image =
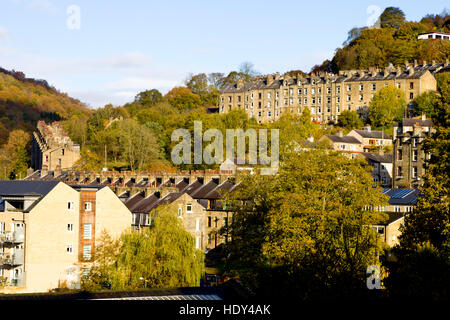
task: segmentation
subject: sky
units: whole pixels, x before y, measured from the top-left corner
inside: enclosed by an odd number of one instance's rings
[[[348,31],[353,27],[371,25],[386,7],[392,6],[402,8],[407,20],[420,20],[424,15],[441,13],[447,6],[444,0],[413,1],[394,1],[362,0],[358,1],[242,0],[237,1],[195,0],[174,1],[168,0],[148,1],[130,0],[125,1],[81,0],[0,0],[0,67],[10,70],[22,71],[29,77],[48,80],[49,84],[94,108],[101,107],[109,103],[120,105],[133,100],[135,95],[142,91],[155,88],[164,93],[175,86],[182,85],[189,74],[217,72],[227,73],[238,69],[242,62],[251,62],[256,70],[262,74],[295,70],[310,71],[311,67],[333,57],[334,51],[346,40]]]

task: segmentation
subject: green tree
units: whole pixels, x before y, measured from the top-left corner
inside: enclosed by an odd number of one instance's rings
[[[365,284],[367,265],[377,264],[377,253],[381,252],[381,243],[376,234],[369,226],[385,219],[386,215],[380,211],[364,209],[386,205],[386,198],[379,189],[372,188],[372,179],[368,168],[363,161],[349,159],[337,153],[328,154],[325,150],[318,149],[300,153],[293,151],[283,155],[283,159],[277,176],[248,175],[243,177],[238,190],[230,195],[227,200],[234,211],[231,227],[232,240],[229,249],[230,255],[226,265],[229,272],[237,272],[242,282],[257,294],[273,296],[274,292],[280,297],[307,299],[340,294],[354,294],[367,291]]]
[[[369,118],[371,123],[375,126],[385,126],[390,124],[394,121],[400,121],[404,115],[406,104],[403,91],[391,85],[386,87],[381,88],[377,93],[375,93],[369,105]]]
[[[154,288],[166,288],[175,287],[198,286],[204,269],[204,255],[202,251],[195,249],[195,242],[193,236],[185,230],[180,220],[173,211],[167,207],[158,209],[158,214],[153,220],[150,228],[142,232],[125,232],[118,241],[105,234],[102,235],[101,244],[97,246],[93,265],[88,276],[82,279],[82,289],[93,291],[107,288],[115,290],[127,290],[147,287]]]
[[[359,117],[358,112],[349,110],[345,110],[341,112],[339,116],[337,125],[342,128],[345,128],[350,130],[362,127],[363,126],[363,122],[362,121]]]
[[[413,111],[415,115],[421,115],[423,112],[427,117],[428,118],[435,118],[436,114],[435,115],[435,110],[436,106],[439,102],[439,98],[436,92],[430,91],[426,91],[420,95],[415,98],[413,102]]]
[[[139,103],[144,106],[149,107],[154,105],[162,101],[163,97],[161,93],[156,89],[151,89],[153,90],[148,90],[138,93],[135,98],[135,102]]]
[[[9,133],[8,141],[0,150],[0,164],[1,162],[0,174],[4,175],[6,173],[5,179],[25,178],[30,159],[30,153],[29,155],[30,145],[31,139],[30,134],[22,130],[14,130]]]
[[[382,29],[383,28],[394,28],[398,29],[405,21],[405,16],[402,10],[396,7],[387,7],[380,16],[380,21]]]

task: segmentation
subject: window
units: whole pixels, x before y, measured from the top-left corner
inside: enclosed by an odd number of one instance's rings
[[[69,254],[73,253],[73,246],[71,245],[67,245],[66,248],[66,252]]]
[[[304,88],[304,94],[307,95],[307,88]]]
[[[84,224],[83,227],[83,238],[86,239],[91,239],[92,237],[92,225],[90,224]]]
[[[70,201],[68,203],[68,210],[74,210],[74,202]]]
[[[290,98],[289,100],[289,104],[292,105],[293,105],[293,98]]]
[[[271,111],[268,111],[267,115],[269,116],[267,117],[271,117]]]
[[[397,84],[397,88],[399,88],[400,90],[401,86],[401,83],[398,82]]]
[[[212,225],[212,217],[210,216],[208,216],[208,227],[211,227]]]
[[[363,101],[363,96],[361,93],[359,96],[359,101]]]
[[[182,208],[178,208],[178,217],[181,218],[182,216]]]
[[[398,167],[397,168],[397,175],[398,177],[402,177],[403,176],[402,173],[402,167],[400,166]]]
[[[200,231],[200,219],[198,218],[197,217],[195,227],[195,231],[198,232]]]
[[[351,85],[347,85],[347,91],[351,91]]]
[[[67,231],[69,232],[73,232],[73,225],[74,224],[70,223],[68,224],[67,225]]]
[[[232,97],[230,96],[228,96],[228,102],[231,103],[232,101]]]
[[[402,159],[402,151],[400,148],[397,152],[397,160],[401,161]]]
[[[84,245],[83,248],[83,259],[86,260],[90,260],[91,258],[91,245]]]
[[[395,206],[394,208],[394,212],[401,212],[401,207],[399,206]]]
[[[338,95],[336,98],[336,103],[340,103],[340,98]]]
[[[414,89],[414,82],[410,82],[409,88],[412,89]]]
[[[312,104],[315,104],[316,100],[314,96],[312,99]]]
[[[347,101],[351,101],[351,95],[347,95]]]
[[[187,204],[186,207],[186,212],[188,213],[192,213],[192,204]]]
[[[65,150],[63,149],[65,148],[61,149],[61,155],[64,155]]]
[[[272,107],[271,106],[271,102],[268,102],[267,105],[268,108]]]
[[[262,93],[258,93],[258,98],[261,99],[262,99]]]
[[[372,86],[372,90],[375,91],[376,89],[376,83],[373,83]]]
[[[241,102],[241,96],[236,97],[238,98],[238,102]]]
[[[340,86],[337,86],[336,89],[336,93],[339,94],[340,92]]]
[[[418,160],[418,150],[413,150],[413,159],[411,160],[416,161]]]
[[[327,94],[331,94],[331,87],[327,87]]]
[[[269,98],[270,100],[271,96],[271,92],[268,92],[267,94],[267,98]]]
[[[321,88],[320,87],[317,89],[319,95],[320,93],[321,95]]]
[[[414,166],[413,168],[412,166],[412,176],[413,178],[417,178],[418,176],[418,168]]]
[[[85,202],[85,211],[90,211],[92,210],[92,206],[91,202]]]
[[[327,103],[331,103],[331,97],[329,96],[327,96]]]
[[[311,90],[311,94],[313,94],[314,96],[315,92],[315,88],[312,88]]]
[[[411,100],[414,99],[414,93],[411,92],[409,96],[409,97]]]
[[[304,98],[304,105],[308,104],[307,103],[307,98]]]
[[[293,95],[293,90],[291,87],[289,90],[289,94],[292,95]]]
[[[196,249],[199,249],[200,245],[200,237],[196,237]]]
[[[363,84],[360,84],[359,86],[359,90],[362,91],[363,89]]]

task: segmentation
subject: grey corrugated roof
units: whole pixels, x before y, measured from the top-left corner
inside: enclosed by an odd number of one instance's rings
[[[48,194],[60,181],[52,181],[30,180],[14,180],[12,181],[0,181],[0,196],[27,195],[37,195],[44,196]]]

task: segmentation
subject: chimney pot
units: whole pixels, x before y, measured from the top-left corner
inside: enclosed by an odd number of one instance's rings
[[[338,135],[339,137],[343,137],[343,130],[341,129],[338,130]]]

